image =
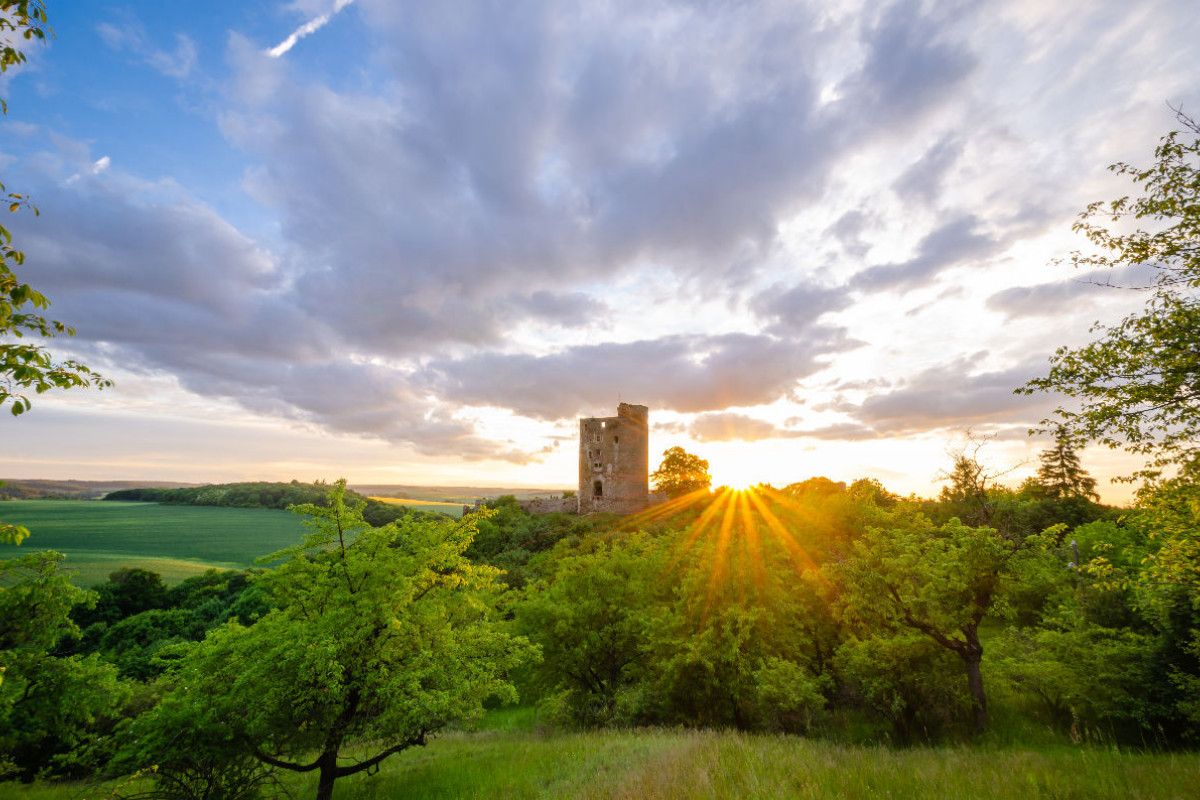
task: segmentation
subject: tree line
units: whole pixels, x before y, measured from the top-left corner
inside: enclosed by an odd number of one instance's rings
[[[324,506],[329,502],[329,485],[321,481],[306,484],[293,479],[290,483],[274,482],[245,482],[183,487],[146,487],[117,490],[107,493],[103,499],[107,501],[151,502],[169,505],[188,505],[286,510],[290,507],[310,504]],[[366,497],[350,489],[343,489],[347,501],[363,505],[363,517],[372,525],[378,526],[410,516],[421,517],[437,513],[389,503]]]

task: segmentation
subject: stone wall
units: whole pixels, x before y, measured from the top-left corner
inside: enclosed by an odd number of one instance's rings
[[[533,514],[542,514],[560,512],[576,513],[578,509],[578,501],[576,497],[567,498],[537,498],[529,500],[517,500],[520,507]]]

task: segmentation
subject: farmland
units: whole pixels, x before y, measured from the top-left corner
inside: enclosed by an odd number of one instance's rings
[[[447,502],[443,501],[385,497],[370,497],[386,504],[405,506],[419,510],[437,512],[456,517],[462,517],[464,503]]]
[[[171,584],[212,567],[241,568],[251,566],[256,558],[297,543],[303,531],[301,517],[283,511],[192,506],[169,506],[150,503],[55,500],[27,500],[0,503],[0,519],[29,528],[32,535],[22,546],[0,545],[0,557],[9,558],[28,550],[56,550],[67,555],[66,565],[77,572],[74,581],[83,587],[104,581],[110,572],[124,566],[140,567],[160,573]]]

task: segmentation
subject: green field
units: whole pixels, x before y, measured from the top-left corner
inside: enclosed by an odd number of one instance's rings
[[[252,566],[255,558],[298,543],[303,533],[301,517],[284,511],[193,506],[168,506],[151,503],[56,500],[30,500],[0,502],[0,519],[27,527],[32,534],[20,547],[0,544],[0,558],[9,558],[30,550],[56,550],[67,555],[66,567],[78,571],[74,582],[86,586],[105,581],[109,573],[123,566],[135,566],[161,573],[168,583],[175,583],[212,567],[241,568]]]
[[[458,518],[463,515],[463,503],[441,501],[386,497],[379,496],[370,498],[388,504],[405,506],[427,511],[434,511]]]
[[[900,749],[848,746],[793,737],[707,731],[655,730],[547,734],[521,729],[515,728],[450,733],[384,761],[378,775],[361,774],[337,781],[336,800],[380,800],[473,798],[479,800],[599,798],[653,800],[744,798],[905,798],[992,798],[1010,800],[1053,798],[1088,800],[1183,800],[1200,796],[1200,756],[1194,754],[1144,754],[1099,747],[1065,745],[1049,751],[981,746]],[[0,795],[39,800],[111,797],[112,785],[92,787],[38,783],[32,786],[0,785]],[[313,797],[316,777],[285,775],[284,783],[293,798]],[[149,787],[135,784],[124,787],[125,794]]]

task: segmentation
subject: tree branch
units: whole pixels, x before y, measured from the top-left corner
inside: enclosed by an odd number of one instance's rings
[[[427,730],[423,730],[408,739],[392,747],[385,750],[371,758],[353,765],[336,767],[335,777],[343,777],[367,770],[376,765],[389,756],[414,746],[425,746]]]
[[[289,762],[274,758],[264,753],[256,747],[251,750],[254,757],[268,765],[296,772],[309,772],[317,769],[320,765],[320,761],[315,761],[308,765],[302,765]]]

